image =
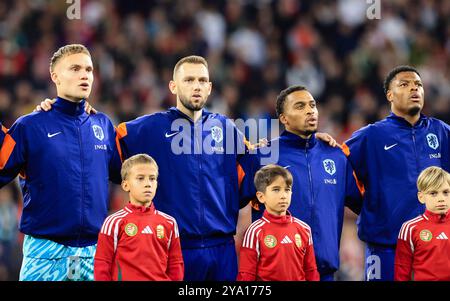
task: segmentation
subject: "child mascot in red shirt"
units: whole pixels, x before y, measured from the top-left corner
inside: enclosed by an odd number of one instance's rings
[[[156,210],[152,201],[155,195],[157,187],[158,167],[154,159],[146,154],[138,154],[124,161],[121,171],[122,187],[129,195],[129,203],[121,210],[106,218],[99,234],[97,248],[94,263],[94,280],[99,281],[143,280],[168,281],[173,280],[182,281],[184,274],[184,267],[177,224],[174,218],[162,212]]]
[[[449,214],[450,198],[450,174],[445,171],[442,168],[431,166],[422,171],[418,178],[417,184],[419,201],[426,206],[425,212],[421,215],[404,223],[399,233],[396,251],[394,280],[399,281],[409,281],[413,280],[424,281],[450,281],[450,244],[449,240],[450,232],[450,218]]]
[[[289,171],[281,166],[270,164],[260,169],[255,175],[254,182],[257,190],[256,195],[259,201],[265,205],[265,210],[262,218],[252,223],[246,231],[240,253],[240,262],[237,280],[248,281],[320,281],[315,259],[311,229],[307,224],[291,215],[287,210],[291,202],[293,177]]]

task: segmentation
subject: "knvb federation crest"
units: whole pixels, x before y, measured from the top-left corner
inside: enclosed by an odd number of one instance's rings
[[[211,132],[212,138],[216,143],[220,143],[223,139],[223,132],[221,128],[217,126],[213,126],[211,129]]]
[[[433,237],[432,233],[428,230],[425,229],[420,232],[420,238],[422,241],[429,242],[432,238]]]
[[[138,227],[134,224],[132,223],[128,223],[125,227],[125,233],[129,236],[134,236],[136,235],[138,231]]]
[[[272,235],[267,235],[264,239],[264,243],[268,248],[272,248],[276,246],[277,244],[277,239]]]
[[[101,141],[104,139],[104,135],[103,131],[101,127],[97,125],[93,125],[92,127],[95,137]]]
[[[434,134],[431,133],[426,136],[427,142],[429,147],[435,150],[439,147],[439,142],[438,137]]]
[[[335,162],[334,161],[330,159],[327,159],[323,161],[323,166],[325,170],[328,174],[333,175],[335,174],[336,170]]]

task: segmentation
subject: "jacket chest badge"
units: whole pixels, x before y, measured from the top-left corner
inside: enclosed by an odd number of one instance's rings
[[[224,153],[224,149],[222,145],[220,144],[223,140],[223,131],[221,127],[217,126],[214,126],[210,128],[211,133],[212,134],[210,134],[213,141],[215,141],[215,145],[213,146],[211,146],[211,153],[208,152],[209,150],[207,152],[207,154],[218,153],[218,154],[223,153]]]
[[[264,244],[269,248],[274,248],[277,244],[277,239],[272,235],[267,235],[264,239]]]
[[[159,224],[158,226],[157,224],[156,231],[157,238],[162,239],[165,237],[165,233],[164,228],[163,226]]]
[[[295,243],[298,248],[300,248],[302,246],[302,242],[300,234],[296,233],[298,234],[295,234],[294,239],[295,237]]]
[[[98,140],[102,141],[104,138],[104,134],[103,130],[100,126],[96,125],[93,125],[92,127],[94,134],[94,135]]]
[[[125,227],[125,233],[129,236],[134,236],[136,235],[138,231],[138,227],[133,223],[128,223]]]
[[[333,175],[335,174],[336,170],[335,162],[333,160],[329,159],[325,159],[323,162],[323,165],[324,169],[328,174]]]
[[[211,126],[211,135],[213,140],[217,143],[218,143],[222,142],[223,138],[223,132],[221,128],[217,126],[213,126],[212,128]]]
[[[427,142],[429,147],[433,149],[434,150],[435,150],[440,146],[438,138],[435,134],[429,133],[426,137]]]
[[[432,234],[429,230],[425,229],[421,231],[419,235],[421,240],[427,242],[428,242],[432,239],[433,235]]]

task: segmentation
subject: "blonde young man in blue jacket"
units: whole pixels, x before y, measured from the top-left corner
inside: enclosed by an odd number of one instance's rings
[[[20,181],[24,202],[19,229],[24,234],[23,257],[20,279],[30,281],[93,280],[93,265],[98,233],[108,211],[108,181],[112,170],[120,170],[120,161],[115,142],[115,130],[109,118],[103,113],[89,115],[84,111],[85,100],[89,97],[93,82],[93,65],[89,51],[83,45],[73,44],[62,47],[54,53],[50,63],[51,80],[55,83],[58,96],[52,110],[47,112],[36,112],[20,117],[6,133],[2,131],[3,140],[0,151],[0,188],[7,184],[20,174]]]

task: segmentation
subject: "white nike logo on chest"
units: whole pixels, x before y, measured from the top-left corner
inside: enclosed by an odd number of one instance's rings
[[[385,145],[384,147],[384,151],[385,149],[386,151],[396,146],[398,143],[396,143],[394,144],[389,146]]]
[[[166,132],[165,135],[166,138],[172,137],[173,136],[179,133],[180,132],[176,132],[170,133],[170,134]]]
[[[52,134],[49,133],[47,134],[48,138],[54,137],[55,136],[59,134],[61,134],[61,132],[57,132]]]

